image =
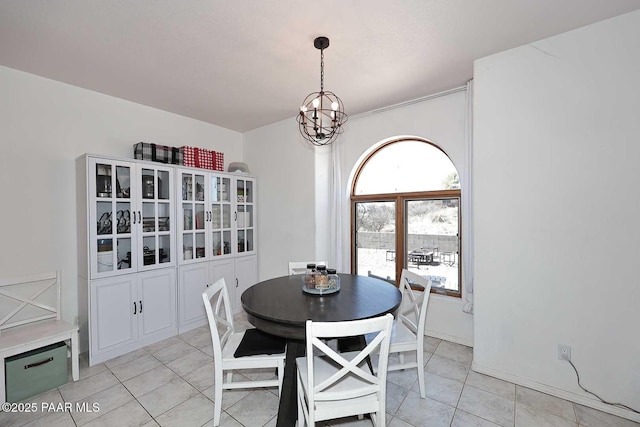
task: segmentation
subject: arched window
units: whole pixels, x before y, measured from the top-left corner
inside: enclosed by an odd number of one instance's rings
[[[439,147],[424,139],[413,138],[388,141],[378,147],[363,160],[356,170],[351,191],[352,219],[352,270],[355,274],[376,276],[395,282],[403,267],[422,275],[432,276],[434,292],[444,293],[452,296],[461,296],[461,244],[460,185],[458,173],[450,159]]]

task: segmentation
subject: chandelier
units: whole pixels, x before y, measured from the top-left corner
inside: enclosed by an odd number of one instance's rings
[[[334,142],[343,131],[343,124],[347,121],[348,117],[344,111],[344,107],[340,98],[330,91],[324,91],[324,49],[328,48],[329,44],[329,38],[322,36],[314,39],[314,46],[321,51],[320,72],[320,91],[311,93],[305,98],[298,114],[297,119],[301,135],[314,145],[319,146],[329,145]]]

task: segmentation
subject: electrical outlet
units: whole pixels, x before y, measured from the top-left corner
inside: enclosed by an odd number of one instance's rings
[[[561,360],[565,360],[570,361],[571,359],[571,349],[570,345],[558,344],[558,359]]]

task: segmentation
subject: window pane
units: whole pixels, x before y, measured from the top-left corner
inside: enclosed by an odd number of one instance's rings
[[[355,195],[372,194],[381,194],[403,192],[418,192],[443,190],[460,188],[458,175],[455,167],[449,158],[441,150],[426,142],[411,140],[397,142],[385,146],[368,159],[360,173],[355,190]]]
[[[395,202],[358,202],[356,208],[355,228],[356,232],[356,273],[360,275],[375,275],[386,279],[395,280],[395,250],[396,240],[395,236],[396,228],[395,220],[396,220]]]
[[[443,199],[413,200],[406,202],[406,218],[407,230],[405,238],[407,255],[406,260],[406,266],[409,270],[421,275],[431,276],[433,289],[442,288],[457,292],[459,291],[459,259],[459,198],[445,198]]]

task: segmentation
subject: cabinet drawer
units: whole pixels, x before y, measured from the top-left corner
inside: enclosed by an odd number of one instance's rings
[[[68,378],[67,367],[67,348],[65,342],[61,342],[16,355],[5,359],[6,391],[6,402],[18,402],[46,391],[57,387],[66,383]]]

